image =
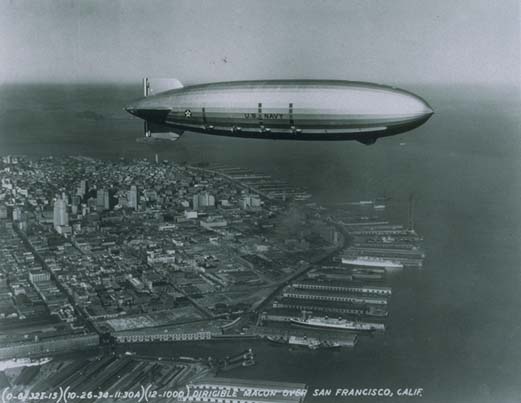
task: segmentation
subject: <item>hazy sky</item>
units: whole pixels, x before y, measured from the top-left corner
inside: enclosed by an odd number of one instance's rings
[[[109,80],[136,81],[147,75],[157,77],[175,77],[186,83],[240,79],[283,78],[328,78],[392,83],[413,82],[448,82],[520,83],[520,16],[518,0],[444,0],[430,1],[408,0],[312,1],[224,1],[48,0],[0,0],[0,82],[27,81],[100,81]]]

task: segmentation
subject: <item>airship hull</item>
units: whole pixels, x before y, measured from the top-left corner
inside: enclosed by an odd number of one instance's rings
[[[342,81],[308,80],[276,80],[272,81],[245,81],[205,84],[180,88],[144,98],[126,108],[131,113],[148,121],[167,126],[179,131],[190,131],[218,135],[253,138],[301,140],[357,140],[370,143],[379,137],[393,135],[414,129],[429,119],[433,112],[429,105],[422,99],[410,92],[376,84]]]

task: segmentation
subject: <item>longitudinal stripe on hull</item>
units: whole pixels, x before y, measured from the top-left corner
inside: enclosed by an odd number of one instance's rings
[[[352,117],[344,116],[327,119],[327,116],[315,115],[303,117],[296,116],[293,120],[294,126],[304,130],[322,128],[322,129],[339,128],[351,129],[360,128],[366,128],[386,126],[390,126],[398,124],[406,124],[417,120],[417,117],[374,118],[368,119],[353,119]],[[193,125],[209,125],[226,127],[230,128],[239,126],[242,127],[260,127],[261,122],[265,128],[292,128],[289,119],[272,120],[248,119],[241,118],[241,114],[232,114],[210,115],[204,120],[200,117],[194,114],[191,118],[187,118],[174,116],[169,116],[165,122],[166,124]]]

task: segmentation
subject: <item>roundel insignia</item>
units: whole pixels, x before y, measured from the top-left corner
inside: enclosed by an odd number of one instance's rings
[[[192,116],[192,112],[188,109],[186,110],[185,110],[184,114],[186,118],[190,118]]]

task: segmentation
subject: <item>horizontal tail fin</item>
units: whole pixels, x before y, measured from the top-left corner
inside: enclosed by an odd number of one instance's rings
[[[146,142],[176,141],[180,138],[183,133],[183,130],[178,130],[165,126],[151,122],[145,121],[144,124],[144,131]]]

